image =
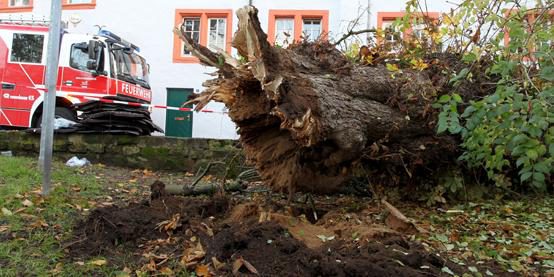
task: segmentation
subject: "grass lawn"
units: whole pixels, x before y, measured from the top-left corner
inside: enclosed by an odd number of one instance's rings
[[[55,162],[53,173],[53,188],[50,195],[45,198],[40,195],[41,181],[41,175],[37,167],[36,159],[17,157],[0,157],[0,276],[33,276],[58,275],[69,276],[98,275],[127,275],[122,268],[114,268],[109,263],[105,264],[101,257],[80,263],[72,263],[68,264],[64,262],[64,249],[70,236],[72,226],[90,209],[103,202],[113,201],[113,197],[108,196],[114,192],[107,190],[106,182],[118,180],[99,176],[89,168],[78,169],[66,167],[63,163]],[[133,181],[129,183],[124,185],[132,185]]]

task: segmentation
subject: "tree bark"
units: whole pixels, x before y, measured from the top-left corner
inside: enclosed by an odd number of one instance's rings
[[[240,62],[221,51],[215,53],[191,40],[178,27],[175,31],[202,63],[218,68],[217,78],[204,82],[205,91],[189,102],[196,104],[196,110],[202,109],[210,100],[222,102],[228,107],[231,119],[237,124],[241,142],[247,159],[254,164],[264,181],[276,190],[323,192],[332,192],[350,178],[353,169],[360,163],[370,164],[375,176],[385,181],[397,181],[401,178],[414,181],[420,176],[426,177],[429,167],[435,169],[438,164],[452,162],[456,148],[456,140],[447,136],[436,137],[435,132],[435,115],[431,105],[439,92],[427,72],[405,70],[401,73],[388,71],[384,66],[366,66],[353,64],[330,43],[323,41],[297,43],[286,49],[271,46],[260,26],[256,8],[247,6],[237,11],[239,26],[233,40],[233,46],[242,58]]]

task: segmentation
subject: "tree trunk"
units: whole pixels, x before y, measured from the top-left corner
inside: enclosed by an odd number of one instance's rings
[[[360,161],[371,164],[378,177],[393,181],[400,176],[408,180],[427,175],[427,168],[451,162],[457,143],[449,136],[435,137],[435,121],[436,115],[431,106],[438,93],[434,83],[426,72],[404,70],[401,74],[389,71],[383,66],[367,66],[353,64],[330,43],[323,41],[298,43],[286,49],[271,46],[262,30],[254,7],[248,6],[237,11],[239,26],[233,40],[233,45],[243,59],[239,61],[220,51],[215,53],[187,38],[179,28],[175,30],[191,51],[204,63],[218,68],[217,77],[204,83],[206,90],[191,101],[199,110],[212,100],[225,103],[229,110],[229,115],[239,128],[240,140],[247,159],[255,165],[264,181],[277,190],[324,192],[334,191],[347,180]]]

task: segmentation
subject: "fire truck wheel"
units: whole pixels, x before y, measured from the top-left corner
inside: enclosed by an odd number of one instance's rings
[[[68,108],[64,107],[56,107],[55,110],[55,116],[57,117],[61,117],[72,121],[77,122],[77,117],[75,113],[75,112]],[[33,127],[35,128],[39,128],[42,122],[42,115],[40,115],[37,119]]]

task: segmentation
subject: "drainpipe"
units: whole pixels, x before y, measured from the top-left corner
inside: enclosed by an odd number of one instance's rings
[[[371,27],[371,22],[370,24],[371,18],[371,0],[367,0],[367,16],[366,29],[370,29]],[[366,35],[367,44],[369,45],[371,37],[371,33],[369,32],[367,32]]]

